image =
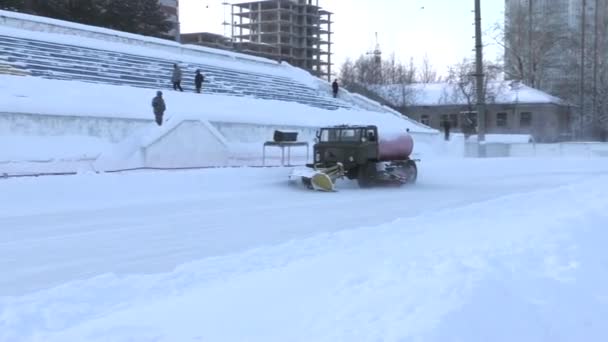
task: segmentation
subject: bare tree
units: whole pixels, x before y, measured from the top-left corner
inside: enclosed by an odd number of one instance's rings
[[[595,119],[593,123],[594,130],[593,134],[602,141],[608,141],[608,64],[604,61],[597,66],[597,76],[596,83],[594,86],[593,93],[595,100],[594,108],[596,115],[593,115]]]
[[[361,55],[354,63],[348,58],[341,66],[339,75],[342,84],[345,89],[362,94],[379,102],[402,110],[402,113],[408,105],[413,104],[417,93],[416,88],[412,86],[417,80],[418,69],[414,63],[413,58],[410,58],[407,64],[400,63],[393,53],[388,60],[384,60],[379,65],[376,60],[368,55]],[[432,75],[431,61],[428,61],[428,69]]]
[[[346,59],[344,63],[341,65],[339,74],[340,82],[342,86],[348,89],[352,85],[356,84],[357,77],[355,68],[354,64],[350,59]]]
[[[432,65],[427,54],[424,56],[422,64],[418,79],[419,79],[420,83],[433,83],[438,82],[440,81],[440,77],[438,76],[437,72]]]
[[[548,73],[561,67],[558,61],[563,59],[554,57],[564,53],[564,49],[572,47],[572,41],[568,32],[564,27],[564,23],[554,18],[559,18],[556,12],[559,8],[553,7],[544,8],[542,14],[531,6],[524,6],[519,5],[508,8],[508,20],[505,26],[497,24],[494,29],[494,41],[505,49],[505,78],[519,80],[534,88],[541,88]]]
[[[465,58],[463,61],[449,68],[447,79],[448,87],[443,93],[440,99],[440,103],[447,104],[453,104],[464,103],[463,111],[467,113],[464,118],[465,125],[463,127],[464,134],[471,134],[474,130],[477,121],[476,112],[477,94],[476,89],[475,75],[476,71],[474,62]],[[499,95],[504,92],[504,85],[500,82],[496,82],[502,70],[500,66],[492,62],[484,61],[484,76],[483,92],[486,103],[495,103]]]

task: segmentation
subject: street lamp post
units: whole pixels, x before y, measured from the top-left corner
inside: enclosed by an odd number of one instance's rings
[[[482,158],[486,157],[485,134],[486,127],[485,112],[485,93],[483,85],[484,81],[483,64],[483,58],[481,28],[481,15],[480,0],[475,0],[475,38],[476,42],[475,46],[476,54],[476,76],[477,112],[478,130],[477,134],[478,138],[478,156]]]

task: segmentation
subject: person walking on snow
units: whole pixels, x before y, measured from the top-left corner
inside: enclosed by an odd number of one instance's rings
[[[199,68],[196,72],[195,78],[194,80],[195,82],[196,92],[199,93],[201,92],[202,85],[204,81],[204,76],[200,73],[200,69]]]
[[[176,64],[174,64],[174,67],[172,75],[173,89],[174,87],[174,90],[180,89],[178,90],[183,91],[182,86],[181,88],[182,73],[181,68]]]
[[[157,95],[153,98],[152,103],[153,110],[155,117],[156,122],[158,126],[162,126],[163,118],[164,113],[166,109],[165,103],[162,97],[162,93],[161,91],[157,91]]]
[[[333,97],[335,98],[337,97],[338,89],[339,91],[339,86],[336,78],[332,84],[333,93]]]

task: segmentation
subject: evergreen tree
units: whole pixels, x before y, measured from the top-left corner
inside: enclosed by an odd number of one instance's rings
[[[104,19],[104,26],[114,29],[128,32],[151,36],[163,37],[164,38],[168,37],[167,32],[171,29],[171,25],[161,8],[158,0],[134,0],[130,1],[118,0],[106,0]]]
[[[85,24],[104,27],[121,31],[164,38],[174,38],[167,35],[169,31],[173,25],[167,20],[167,16],[162,10],[158,0],[0,0],[0,9],[12,10],[42,16]]]
[[[136,7],[138,0],[133,1],[115,0],[106,0],[105,2],[103,18],[103,23],[104,27],[127,32],[136,32],[135,18],[136,18],[137,11]]]
[[[155,0],[139,0],[138,2],[137,15],[135,21],[137,25],[136,32],[145,35],[161,37],[168,37],[167,32],[172,28],[172,24],[166,19],[168,19],[165,13],[161,9],[159,1]]]
[[[103,5],[103,1],[97,0],[67,0],[63,8],[63,15],[65,20],[67,20],[90,25],[96,25],[103,26],[103,22],[101,20],[100,15]]]
[[[24,3],[23,12],[31,14],[53,18],[58,19],[66,19],[66,15],[65,10],[67,0],[25,0]]]
[[[18,11],[22,11],[24,7],[24,0],[0,0],[0,9],[5,10]]]

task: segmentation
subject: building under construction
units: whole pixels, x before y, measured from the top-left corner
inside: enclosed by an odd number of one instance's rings
[[[235,48],[280,61],[308,70],[318,77],[330,79],[331,75],[331,37],[332,13],[322,9],[316,0],[300,0],[268,0],[233,4],[232,8],[232,39]]]

